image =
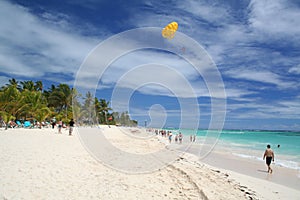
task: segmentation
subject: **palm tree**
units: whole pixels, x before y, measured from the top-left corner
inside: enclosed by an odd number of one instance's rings
[[[48,116],[51,112],[49,108],[47,107],[46,102],[41,93],[37,91],[30,91],[26,90],[21,94],[23,95],[22,104],[24,105],[22,110],[25,112],[25,115],[29,115],[29,116],[39,120],[44,120],[43,117],[43,115]]]
[[[64,114],[67,119],[68,113],[68,109],[71,108],[72,102],[73,92],[74,90],[70,88],[67,84],[58,84],[60,85],[56,88],[57,87],[53,87],[51,92],[49,92],[48,103],[49,106],[53,106],[57,111],[59,113],[64,111],[65,112]]]
[[[34,82],[32,81],[21,81],[22,89],[23,90],[35,91],[35,89]]]
[[[57,106],[51,101],[50,97],[55,90],[56,90],[56,86],[52,84],[50,89],[48,90],[44,90],[43,93],[44,96],[47,100],[47,106],[50,107],[54,108]]]
[[[73,89],[72,92],[72,114],[71,118],[75,119],[78,122],[76,123],[80,123],[80,122],[84,116],[85,114],[87,117],[87,114],[83,108],[84,107],[80,104],[79,99],[79,98],[83,96],[79,93],[78,93],[76,89]]]
[[[2,87],[2,88],[13,87],[19,90],[20,92],[21,89],[19,85],[18,81],[15,81],[17,80],[13,78],[11,79],[10,79],[8,84],[5,84],[7,85]]]
[[[103,124],[108,124],[108,118],[113,118],[117,121],[125,124],[132,123],[127,112],[121,114],[117,113],[108,113],[112,110],[109,106],[110,102],[103,99],[98,99],[92,96],[91,92],[87,92],[84,101],[83,106],[78,100],[79,95],[75,89],[71,88],[66,84],[59,84],[58,86],[52,85],[49,90],[43,90],[43,85],[42,81],[22,81],[20,85],[16,79],[12,78],[7,85],[0,87],[0,115],[7,124],[10,120],[30,117],[35,119],[40,122],[46,119],[50,115],[59,117],[66,120],[70,118],[75,118],[77,121],[85,118],[88,123],[95,123],[98,121]],[[97,120],[95,120],[97,116]]]
[[[21,96],[16,84],[10,84],[5,87],[4,86],[0,92],[0,114],[3,119],[7,125],[6,128],[7,129],[9,121],[15,119],[17,115],[20,111],[22,108],[21,104],[20,103]]]
[[[101,119],[100,112],[101,110],[99,109],[101,109],[99,100],[95,97],[94,100],[95,113],[96,113],[98,124],[101,120],[99,119]]]
[[[100,110],[99,108],[100,112],[99,111],[100,115],[100,116],[103,121],[101,122],[105,122],[103,123],[108,124],[107,119],[107,117],[108,111],[112,110],[109,106],[110,102],[105,100],[106,99],[100,99]]]
[[[42,81],[36,81],[34,87],[36,91],[43,91],[43,85]]]
[[[0,115],[3,121],[4,123],[5,121],[5,130],[7,130],[9,126],[9,123],[10,121],[15,119],[15,117],[7,112],[3,111],[0,111]]]
[[[51,114],[51,110],[47,107],[45,107],[47,106],[43,107],[36,112],[34,116],[34,117],[39,123],[39,128],[43,127],[42,126],[42,122]]]
[[[113,112],[112,114],[114,121],[116,124],[120,124],[120,116],[119,112]]]
[[[74,104],[73,102],[72,112],[73,116],[73,119],[76,119],[74,120],[78,122],[76,123],[80,123],[80,122],[84,116],[84,115],[88,115],[87,114],[82,108],[80,104]]]
[[[94,98],[92,94],[88,91],[86,94],[86,97],[83,99],[85,99],[83,107],[84,112],[86,115],[87,120],[89,124],[91,124],[98,123],[94,121],[96,120],[92,120],[95,118],[95,109]]]

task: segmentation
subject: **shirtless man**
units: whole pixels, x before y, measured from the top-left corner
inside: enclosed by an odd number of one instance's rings
[[[73,119],[71,119],[71,121],[69,123],[69,136],[73,135],[72,134],[73,128],[75,123]]]
[[[266,157],[266,163],[268,167],[268,173],[272,173],[272,170],[270,166],[272,160],[274,163],[274,154],[273,150],[272,150],[270,145],[267,145],[267,149],[266,149],[263,157],[263,161]]]

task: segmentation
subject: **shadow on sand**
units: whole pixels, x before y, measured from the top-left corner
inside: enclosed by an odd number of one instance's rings
[[[258,169],[257,171],[267,173],[269,172],[266,170],[265,170]]]

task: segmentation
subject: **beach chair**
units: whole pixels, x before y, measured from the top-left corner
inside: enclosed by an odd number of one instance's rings
[[[30,121],[25,121],[24,123],[24,127],[27,128],[31,128],[31,124]]]
[[[23,127],[23,126],[20,121],[17,120],[16,123],[18,128]]]

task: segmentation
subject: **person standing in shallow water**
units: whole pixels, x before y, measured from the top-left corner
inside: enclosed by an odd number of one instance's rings
[[[179,143],[182,144],[182,142],[183,136],[181,132],[180,131],[178,138],[179,136]]]
[[[263,157],[263,161],[266,157],[266,164],[268,167],[268,173],[272,173],[273,170],[272,170],[270,166],[272,160],[274,163],[274,154],[273,150],[272,150],[270,145],[268,144]]]
[[[171,143],[172,139],[172,133],[171,130],[168,134],[169,139],[169,143]]]

